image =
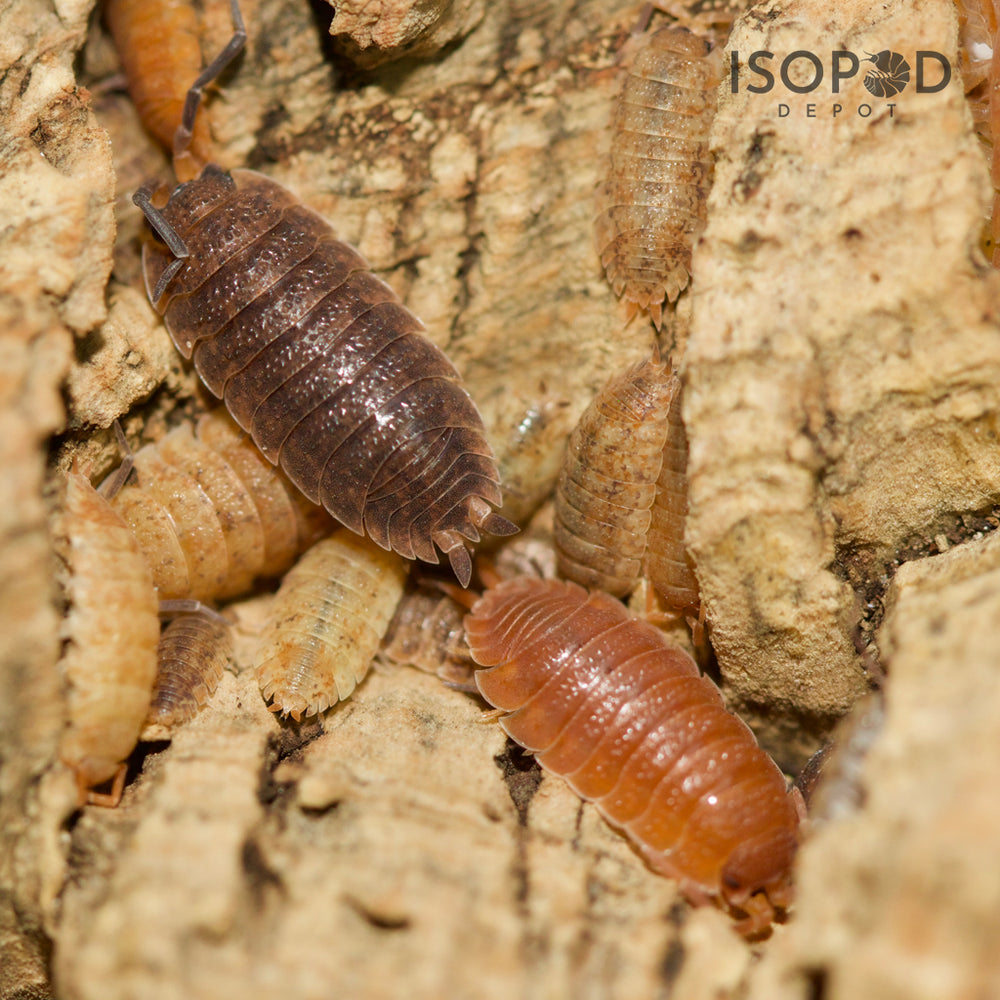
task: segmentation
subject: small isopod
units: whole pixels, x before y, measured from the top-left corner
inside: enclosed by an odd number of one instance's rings
[[[994,267],[1000,267],[1000,41],[1000,11],[994,0],[958,0],[960,28],[960,65],[966,92],[976,129],[990,159],[991,177],[994,189],[994,200],[985,245]]]
[[[223,622],[203,614],[182,615],[169,623],[160,636],[157,652],[157,672],[145,727],[141,737],[146,740],[168,738],[172,732],[197,714],[217,688],[226,665],[233,655],[233,642],[230,628]]]
[[[677,880],[692,902],[715,898],[740,916],[739,929],[749,937],[766,931],[778,910],[788,908],[792,897],[791,868],[798,841],[799,797],[787,792],[783,776],[742,721],[727,711],[718,690],[686,653],[669,645],[657,628],[633,617],[612,597],[561,582],[521,578],[491,588],[476,602],[464,624],[474,660],[488,669],[476,672],[476,683],[488,702],[504,712],[501,727],[545,768],[567,780],[580,796],[595,803],[607,822],[626,833],[652,870]]]
[[[190,180],[214,157],[207,119],[203,116],[194,121],[189,131],[178,131],[182,124],[192,82],[201,73],[202,65],[198,19],[190,0],[105,0],[104,15],[120,57],[132,99],[144,124],[163,145],[174,151],[174,171],[180,181]],[[199,83],[199,91],[215,76],[214,71]],[[233,4],[234,20],[241,28],[238,8]]]
[[[134,196],[159,239],[144,246],[143,263],[147,290],[177,347],[270,461],[280,466],[309,499],[326,507],[342,524],[407,558],[438,562],[436,547],[445,553],[463,587],[472,576],[468,543],[478,542],[481,530],[498,535],[512,534],[517,527],[491,509],[502,502],[499,473],[478,411],[446,355],[422,334],[423,327],[353,247],[336,239],[330,226],[280,185],[251,170],[224,171],[210,164],[197,178],[176,188],[162,210],[154,206],[149,184]],[[189,135],[208,72],[219,72],[244,43],[239,30],[228,47],[199,78],[189,95],[175,143],[175,155],[184,149],[183,135]]]
[[[692,250],[706,223],[706,201],[715,167],[707,140],[715,109],[719,69],[704,40],[685,29],[667,27],[651,33],[629,69],[613,119],[609,175],[598,191],[599,214],[594,224],[597,250],[613,290],[630,304],[630,316],[639,308],[648,309],[657,328],[661,325],[663,301],[673,302],[689,282]]]
[[[59,757],[75,772],[81,805],[88,803],[116,806],[121,797],[126,771],[125,760],[135,746],[150,703],[151,691],[156,671],[156,650],[159,633],[158,604],[150,572],[129,529],[82,474],[69,474],[59,533],[67,539],[67,560],[70,572],[67,589],[70,608],[66,624],[68,642],[60,667],[67,684],[68,724],[60,743]],[[111,779],[113,787],[108,795],[92,791]]]
[[[332,530],[333,522],[322,508],[308,502],[280,472],[267,462],[221,407],[201,417],[193,431],[190,424],[180,425],[157,442],[139,449],[131,458],[133,469],[130,480],[111,500],[112,506],[131,528],[151,568],[161,600],[193,599],[202,601],[232,597],[248,591],[256,577],[280,575],[312,543]]]
[[[381,653],[392,662],[414,666],[426,672],[435,674],[448,683],[464,689],[470,686],[474,668],[465,638],[463,623],[465,609],[450,596],[425,589],[419,589],[404,595],[397,607],[383,640]]]
[[[687,463],[688,452],[686,435],[681,415],[681,381],[675,377],[667,414],[667,433],[651,516],[643,567],[645,574],[670,609],[696,618],[700,604],[699,588],[692,561],[685,542],[685,526],[688,508]]]
[[[612,378],[589,405],[570,437],[555,496],[554,535],[560,575],[584,586],[598,588],[620,598],[631,592],[641,572],[668,427],[668,410],[678,382],[667,364],[647,359]]]
[[[322,711],[349,696],[367,672],[401,596],[407,572],[406,563],[395,554],[384,550],[342,528],[313,546],[285,576],[277,594],[263,640],[254,660],[258,679],[265,701],[272,701],[271,710],[299,719]]]

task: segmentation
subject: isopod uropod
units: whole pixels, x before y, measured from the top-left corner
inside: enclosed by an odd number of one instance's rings
[[[647,359],[612,378],[589,405],[570,437],[555,496],[554,535],[560,575],[584,586],[595,587],[618,597],[628,595],[640,575],[668,427],[668,408],[678,382],[667,364]]]
[[[266,633],[254,660],[262,695],[273,703],[270,710],[289,715],[298,722],[302,716],[315,714],[348,697],[367,672],[401,596],[407,571],[402,559],[373,545],[370,541],[342,529],[313,546],[285,576],[275,600]]]
[[[224,171],[210,164],[197,178],[176,188],[162,210],[154,206],[149,184],[134,196],[159,239],[144,246],[143,263],[147,290],[177,347],[270,461],[280,466],[311,501],[322,504],[344,525],[407,558],[438,562],[436,547],[447,554],[458,579],[466,586],[472,572],[467,542],[478,542],[480,529],[500,536],[518,529],[490,508],[502,504],[497,467],[478,411],[443,352],[422,335],[422,325],[352,247],[336,239],[330,226],[280,185],[251,170]],[[243,44],[240,32],[191,88],[174,152],[184,150],[207,73],[218,72]]]
[[[666,27],[650,34],[629,70],[613,119],[609,173],[598,193],[599,214],[595,222],[595,238],[601,261],[614,291],[630,304],[630,315],[640,308],[648,309],[657,328],[661,324],[663,299],[673,303],[689,281],[692,249],[705,225],[707,196],[715,167],[707,142],[714,112],[719,71],[705,41],[683,28]]]
[[[161,600],[191,599],[203,601],[236,596],[249,590],[255,577],[280,575],[301,551],[332,530],[333,521],[323,509],[308,502],[260,453],[220,407],[201,417],[194,428],[184,423],[153,444],[141,448],[131,456],[132,472],[126,484],[111,500],[112,506],[130,527],[152,571]]]
[[[158,603],[150,572],[127,526],[81,474],[71,473],[67,480],[65,505],[58,532],[67,539],[67,561],[70,572],[67,588],[70,607],[66,624],[68,643],[60,668],[67,683],[68,725],[60,744],[59,757],[75,772],[81,805],[88,802],[114,806],[120,800],[126,772],[125,760],[135,746],[148,709],[156,670],[156,651],[159,634]],[[114,778],[110,794],[96,793],[91,789]]]
[[[477,671],[476,682],[485,699],[505,713],[500,722],[506,732],[549,770],[566,779],[579,795],[594,802],[607,820],[629,836],[653,871],[676,879],[693,902],[713,897],[742,916],[738,929],[750,936],[767,930],[777,910],[787,908],[792,898],[791,867],[798,840],[799,806],[774,762],[760,749],[747,725],[726,710],[719,691],[685,652],[670,646],[655,627],[631,616],[613,597],[565,583],[520,577],[489,590],[476,602],[464,624],[474,660],[489,670]]]

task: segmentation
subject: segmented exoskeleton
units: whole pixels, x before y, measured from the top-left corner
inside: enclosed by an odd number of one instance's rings
[[[299,720],[304,716],[315,714],[348,697],[366,674],[399,601],[407,573],[407,565],[394,553],[383,551],[367,540],[342,529],[313,546],[285,576],[275,599],[264,637],[255,657],[255,667],[264,699],[273,702],[270,709]]]
[[[984,248],[995,267],[1000,266],[1000,140],[1000,26],[1000,10],[994,0],[959,0],[960,42],[959,55],[963,82],[977,132],[985,147],[990,160],[994,199]]]
[[[643,562],[643,571],[670,609],[691,616],[697,616],[699,605],[699,589],[692,561],[685,542],[685,526],[688,508],[687,460],[688,456],[687,439],[681,415],[682,388],[679,378],[673,376],[669,403],[666,416],[667,429]]]
[[[162,631],[157,650],[157,671],[142,739],[167,739],[176,728],[191,720],[205,705],[218,686],[227,662],[234,656],[231,628],[223,621],[202,613],[195,613],[176,618]]]
[[[190,0],[105,0],[104,16],[115,42],[133,101],[144,124],[163,145],[174,150],[174,169],[179,181],[190,180],[205,165],[214,159],[212,142],[206,118],[202,116],[194,122],[192,134],[177,136],[191,84],[203,68],[198,19]]]
[[[677,381],[666,363],[646,359],[611,379],[588,406],[570,437],[555,496],[554,536],[560,574],[580,585],[599,588],[619,598],[631,592],[641,572],[668,426],[668,411]],[[684,522],[680,523],[682,546]]]
[[[260,448],[314,502],[323,504],[342,524],[409,559],[438,562],[437,548],[446,553],[459,580],[466,586],[472,571],[467,543],[479,541],[481,530],[503,536],[517,528],[491,509],[502,501],[496,464],[477,409],[445,354],[422,334],[422,325],[352,247],[336,239],[330,226],[284,188],[260,174],[240,169],[228,174],[211,164],[195,179],[175,189],[162,209],[154,206],[150,184],[134,196],[159,238],[144,248],[144,269],[148,293],[178,348]],[[201,90],[241,49],[245,36],[234,1],[235,37],[191,87],[174,143],[175,157],[189,148]]]
[[[599,214],[594,224],[597,248],[612,288],[630,304],[630,315],[640,308],[648,309],[656,326],[660,327],[663,301],[673,302],[689,282],[692,249],[706,223],[706,202],[715,167],[708,145],[709,129],[714,115],[719,74],[715,59],[709,56],[709,44],[685,29],[667,27],[651,33],[629,69],[613,119],[610,163],[607,178],[598,191]]]
[[[748,935],[761,934],[792,899],[791,866],[797,848],[800,798],[787,793],[782,774],[741,720],[727,711],[715,684],[701,675],[690,656],[669,644],[654,626],[633,617],[610,596],[560,582],[523,578],[501,583],[477,600],[464,624],[474,660],[488,669],[476,672],[476,682],[485,699],[504,712],[500,724],[513,739],[536,756],[541,766],[564,778],[613,825],[628,835],[653,871],[676,879],[692,901],[714,897],[740,917],[739,930]]]
[[[125,761],[135,746],[150,703],[151,691],[156,671],[156,650],[159,633],[158,604],[150,572],[129,529],[84,476],[74,472],[67,477],[65,505],[56,531],[67,540],[69,614],[66,623],[68,643],[59,667],[67,684],[68,725],[60,744],[59,757],[75,772],[80,802],[116,806],[122,794],[126,771]],[[113,779],[109,794],[95,793],[93,788]]]
[[[426,672],[433,673],[451,685],[464,689],[469,687],[474,668],[465,638],[463,623],[465,609],[450,596],[422,588],[405,594],[397,606],[382,643],[380,652],[392,662],[414,666]]]
[[[248,591],[256,577],[277,576],[290,566],[297,555],[333,529],[333,521],[323,509],[308,502],[280,471],[270,465],[221,407],[201,417],[193,430],[190,424],[180,425],[157,442],[139,449],[129,460],[133,466],[130,478],[110,502],[130,527],[151,569],[161,600],[193,599],[203,601],[232,597]]]

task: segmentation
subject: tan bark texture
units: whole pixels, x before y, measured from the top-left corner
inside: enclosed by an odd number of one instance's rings
[[[120,63],[91,0],[0,0],[0,452],[0,529],[0,1000],[254,997],[795,998],[986,997],[997,991],[996,773],[1000,619],[995,505],[1000,499],[998,281],[978,249],[990,182],[959,84],[916,93],[916,49],[936,49],[957,66],[957,19],[949,4],[919,0],[883,5],[764,0],[739,18],[728,48],[740,51],[737,93],[723,80],[712,138],[716,177],[690,288],[665,316],[661,347],[680,366],[691,455],[689,536],[725,693],[792,771],[885,670],[886,718],[868,754],[850,762],[846,806],[817,826],[802,851],[797,909],[769,940],[749,947],[716,909],[693,909],[560,781],[543,773],[482,716],[482,703],[433,675],[380,661],[347,702],[299,724],[268,713],[250,666],[274,597],[267,584],[226,611],[236,621],[234,663],[202,712],[165,742],[139,744],[120,807],[77,809],[73,776],[56,759],[66,700],[58,665],[65,609],[52,518],[70,464],[96,479],[120,460],[110,426],[119,417],[134,448],[211,403],[148,304],[138,271],[142,220],[130,196],[148,176],[171,177],[167,155],[148,137],[115,77]],[[497,555],[499,564],[552,565],[549,500],[571,430],[601,384],[651,352],[655,332],[644,315],[627,324],[593,249],[594,190],[601,177],[621,52],[641,12],[638,2],[387,3],[375,5],[243,0],[248,48],[206,102],[220,165],[261,169],[327,217],[393,286],[459,368],[482,413],[505,480],[505,514],[531,529]],[[911,82],[897,98],[874,98],[862,85],[873,61],[830,92],[830,51],[904,54]],[[817,53],[827,74],[815,93],[794,93],[779,78],[781,59],[799,49]],[[231,29],[225,0],[201,0],[204,54],[219,52]],[[748,92],[747,57],[773,51],[774,91]],[[713,4],[669,4],[653,23],[708,24]],[[799,60],[788,79],[802,86],[814,70]]]

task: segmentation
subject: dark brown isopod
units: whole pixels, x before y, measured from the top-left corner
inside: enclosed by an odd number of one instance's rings
[[[598,588],[620,598],[631,592],[640,574],[668,426],[668,408],[678,382],[667,364],[647,359],[612,378],[589,405],[570,437],[555,496],[554,536],[560,575],[584,586]]]
[[[175,618],[162,632],[157,649],[157,673],[142,739],[167,739],[175,729],[194,717],[217,688],[226,665],[233,655],[232,631],[224,622],[203,614],[192,614]]]
[[[653,625],[630,616],[620,603],[605,594],[554,581],[520,577],[485,592],[464,622],[473,659],[490,670],[477,671],[476,682],[485,699],[503,712],[501,727],[545,768],[562,777],[633,841],[652,870],[676,879],[693,902],[713,897],[740,915],[740,931],[751,936],[766,931],[778,910],[792,902],[791,867],[798,841],[799,799],[787,793],[783,776],[742,721],[727,711],[718,690],[685,652],[671,646]]]
[[[634,309],[647,308],[656,326],[660,325],[664,298],[673,303],[689,281],[692,250],[705,225],[707,196],[715,167],[707,142],[715,108],[718,70],[705,41],[685,29],[667,27],[651,33],[628,72],[612,123],[611,155],[608,176],[598,193],[599,214],[595,222],[596,245],[611,285]]]
[[[421,334],[423,327],[353,247],[336,239],[329,225],[284,188],[260,174],[242,169],[227,173],[211,164],[195,179],[175,189],[162,211],[153,206],[148,185],[135,196],[159,238],[144,247],[144,270],[148,293],[178,348],[266,456],[281,467],[309,499],[326,507],[344,525],[405,557],[437,562],[436,546],[446,553],[459,580],[466,586],[472,572],[467,542],[479,541],[479,529],[503,536],[517,528],[490,508],[502,502],[497,468],[479,413],[445,354]],[[184,124],[190,131],[195,112],[186,107]]]

